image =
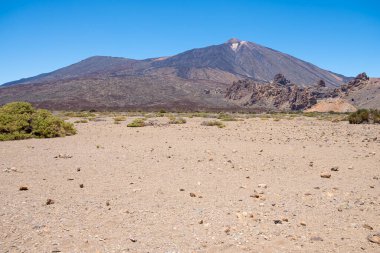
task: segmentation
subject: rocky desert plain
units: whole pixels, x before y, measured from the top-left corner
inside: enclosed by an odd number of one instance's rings
[[[90,121],[73,118],[67,119],[74,123],[79,133],[64,138],[36,139],[0,142],[0,252],[232,252],[380,252],[380,209],[380,124],[351,125],[347,122],[327,117],[307,117],[303,115],[237,115],[238,121],[224,121],[225,127],[207,126],[201,123],[213,119],[202,117],[185,117],[186,124],[168,124],[167,116],[146,119],[152,123],[144,127],[126,127],[137,116],[127,115],[126,120],[115,124],[113,116],[99,114]],[[338,114],[330,117],[342,117]]]

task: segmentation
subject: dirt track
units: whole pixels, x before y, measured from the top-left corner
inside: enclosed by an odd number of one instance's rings
[[[226,123],[227,127],[222,129],[199,125],[203,119],[193,118],[183,125],[169,125],[127,128],[129,120],[118,125],[109,118],[105,121],[77,124],[78,135],[64,138],[0,142],[0,252],[380,252],[380,245],[368,241],[366,236],[380,230],[380,125],[350,125],[346,122],[334,123],[307,118],[279,121],[255,119]],[[321,178],[322,172],[331,174],[331,178]],[[28,191],[19,191],[20,186],[28,186]],[[47,199],[52,199],[54,203],[46,206]]]

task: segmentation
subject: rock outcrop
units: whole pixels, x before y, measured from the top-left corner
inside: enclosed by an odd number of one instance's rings
[[[241,80],[233,83],[231,87],[227,89],[226,98],[233,100],[247,107],[256,107],[267,108],[275,110],[302,110],[313,105],[317,102],[317,96],[311,88],[305,88],[291,83],[281,74],[277,75],[272,83],[266,83],[258,81],[247,80]]]
[[[234,82],[232,86],[228,88],[225,97],[243,107],[264,108],[271,110],[306,110],[312,107],[311,111],[317,111],[326,112],[330,111],[343,112],[348,112],[356,110],[355,106],[359,108],[364,105],[370,108],[378,108],[377,104],[368,103],[377,98],[378,91],[380,87],[377,83],[376,79],[370,79],[365,73],[361,73],[348,83],[336,88],[327,87],[325,82],[321,79],[313,86],[305,87],[291,83],[283,74],[276,74],[272,82],[265,82],[247,79]],[[368,94],[367,90],[371,90],[374,94]]]

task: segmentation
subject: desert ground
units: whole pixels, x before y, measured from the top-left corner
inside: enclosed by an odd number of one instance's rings
[[[344,121],[333,122],[309,117],[299,117],[278,119],[258,117],[225,123],[225,128],[200,125],[204,118],[186,118],[187,124],[167,125],[167,118],[150,118],[156,125],[136,128],[126,127],[133,117],[116,124],[109,115],[87,123],[76,123],[77,135],[60,138],[0,142],[0,252],[236,252],[380,252],[380,245],[369,241],[367,237],[380,231],[380,125],[351,125]]]

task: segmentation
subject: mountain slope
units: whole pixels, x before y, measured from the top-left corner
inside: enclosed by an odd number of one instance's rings
[[[23,100],[52,109],[115,108],[134,108],[169,107],[175,105],[182,108],[231,108],[237,106],[221,95],[235,81],[242,79],[249,79],[270,82],[275,74],[282,73],[292,82],[304,86],[311,86],[323,79],[328,87],[336,87],[343,84],[346,77],[322,69],[286,54],[249,42],[232,39],[225,43],[187,51],[174,56],[139,60],[116,57],[108,57],[100,56],[92,57],[52,72],[8,83],[0,87],[0,104],[17,100]]]
[[[283,53],[259,45],[251,42],[242,41],[235,39],[231,39],[226,43],[219,45],[198,49],[194,49],[154,63],[152,65],[157,68],[162,67],[171,67],[176,69],[177,73],[180,77],[192,79],[191,70],[197,70],[207,68],[216,69],[230,73],[241,78],[250,78],[262,81],[268,81],[272,80],[273,76],[279,73],[284,74],[291,81],[303,85],[313,85],[322,79],[330,86],[338,86],[344,83],[343,76],[321,69],[316,66]]]

